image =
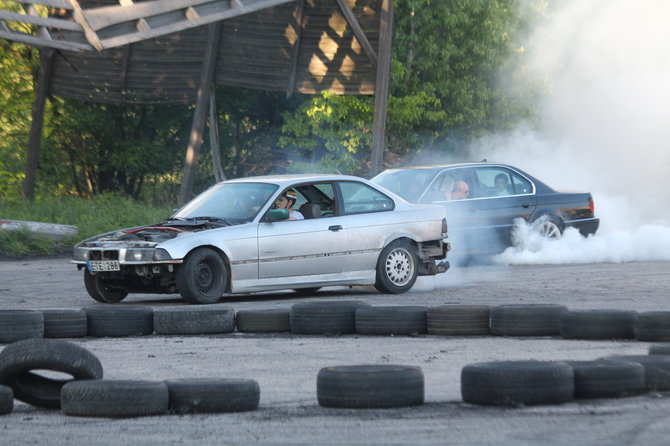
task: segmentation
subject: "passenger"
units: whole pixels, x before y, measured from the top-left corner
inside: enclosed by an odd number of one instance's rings
[[[502,196],[509,195],[508,184],[508,175],[501,173],[495,176],[495,185],[494,196]]]
[[[289,212],[289,216],[288,220],[303,220],[304,218],[303,214],[296,210],[293,210],[292,207],[297,200],[297,195],[295,191],[291,189],[289,189],[276,199],[275,204],[275,208],[280,209],[287,209]]]
[[[453,189],[447,199],[456,200],[464,199],[468,198],[469,194],[469,188],[468,184],[464,181],[457,181],[454,185]]]

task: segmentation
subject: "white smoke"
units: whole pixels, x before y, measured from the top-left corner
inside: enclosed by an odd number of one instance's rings
[[[644,0],[636,3],[626,0],[563,0],[551,4],[547,14],[530,35],[525,48],[525,69],[529,77],[546,81],[546,93],[539,104],[540,120],[536,125],[518,129],[511,134],[484,139],[473,150],[474,157],[514,164],[557,189],[590,191],[594,197],[597,217],[601,218],[601,226],[596,236],[583,239],[576,231],[568,230],[560,241],[538,241],[524,225],[517,226],[522,241],[518,247],[508,249],[497,259],[504,263],[559,263],[620,262],[642,260],[670,260],[670,127],[667,109],[670,102],[670,29],[667,22],[670,15],[670,3],[666,0]]]

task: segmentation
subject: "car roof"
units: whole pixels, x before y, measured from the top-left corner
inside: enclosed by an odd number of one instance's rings
[[[277,185],[292,184],[297,182],[328,181],[340,181],[349,180],[354,181],[367,182],[367,180],[355,176],[332,174],[284,174],[280,175],[272,175],[256,176],[233,179],[225,181],[223,182],[230,183],[263,182],[277,184]]]
[[[519,169],[509,165],[501,163],[481,162],[463,162],[461,163],[446,163],[424,164],[417,164],[398,166],[387,169],[386,170],[414,169],[439,170],[446,168],[459,167],[487,167],[500,166],[514,169],[519,171]]]

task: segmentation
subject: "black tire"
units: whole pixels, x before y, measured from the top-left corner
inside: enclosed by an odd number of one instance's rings
[[[502,305],[491,308],[491,317],[490,321],[492,334],[502,336],[560,336],[560,319],[562,314],[567,311],[567,307],[559,305],[527,304],[529,305]]]
[[[128,292],[122,289],[113,287],[104,279],[98,274],[94,275],[89,272],[87,268],[84,271],[84,279],[85,287],[89,295],[95,300],[101,303],[116,303],[120,302],[127,297]]]
[[[317,375],[317,396],[318,402],[322,407],[343,408],[385,408],[411,406],[423,404],[425,391],[423,372],[419,367],[395,365],[356,365],[354,366],[339,366],[322,368]]]
[[[138,306],[129,307],[105,306],[83,308],[87,315],[88,335],[92,337],[123,337],[149,335],[153,334],[153,311],[152,307]]]
[[[670,311],[656,311],[652,312],[644,312],[639,314],[634,326],[635,338],[641,341],[670,341]]]
[[[87,318],[86,313],[82,310],[43,310],[44,322],[44,338],[72,338],[85,337],[87,334]]]
[[[543,215],[535,220],[532,224],[533,229],[539,233],[543,237],[552,240],[561,238],[562,235],[565,229],[565,224],[559,217],[551,215]]]
[[[565,312],[561,315],[560,322],[560,333],[562,337],[573,339],[629,339],[634,338],[634,326],[637,315],[636,311],[612,310],[574,310]]]
[[[645,377],[645,369],[641,364],[632,362],[598,361],[567,361],[574,371],[575,387],[575,398],[611,398],[637,395],[646,392]]]
[[[66,341],[51,339],[27,339],[8,345],[0,354],[0,383],[12,387],[16,399],[39,407],[54,408],[60,408],[60,392],[63,385],[74,380],[100,379],[103,375],[102,365],[96,356],[84,348]],[[46,370],[64,373],[71,375],[73,379],[55,379],[31,372],[37,370]]]
[[[226,333],[234,331],[235,325],[235,313],[233,308],[229,306],[215,305],[216,306],[196,307],[189,306],[185,307],[157,308],[153,312],[153,327],[156,334],[166,335],[179,334],[203,334]]]
[[[574,400],[574,373],[572,367],[564,362],[524,361],[502,361],[471,364],[463,368],[461,375],[461,391],[464,402],[482,405],[507,406],[539,405],[546,404],[559,404]]]
[[[67,415],[95,417],[131,417],[167,414],[169,397],[167,385],[163,382],[120,380],[86,380],[71,382],[65,385],[61,392],[61,404],[63,412]]]
[[[223,258],[215,250],[208,248],[199,248],[188,255],[183,263],[177,268],[176,275],[176,282],[179,292],[185,301],[192,304],[210,304],[218,302],[225,292],[228,285],[228,272]]]
[[[199,379],[183,379],[166,381],[169,393],[169,412],[180,414],[239,412],[256,410],[259,406],[260,396],[260,387],[256,381],[248,379],[228,379],[218,378],[210,379],[203,378]]]
[[[670,343],[665,343],[663,344],[654,344],[649,347],[649,354],[652,355],[670,355]]]
[[[385,247],[382,251],[378,259],[376,269],[376,278],[375,287],[380,293],[395,294],[403,293],[411,289],[415,282],[418,274],[418,260],[416,248],[412,243],[406,240],[395,240]]]
[[[467,336],[474,335],[486,335],[490,334],[490,317],[491,307],[483,305],[446,305],[428,309],[427,314],[427,333],[435,335]]]
[[[13,391],[11,387],[0,385],[0,415],[5,415],[10,413],[13,411],[14,401]]]
[[[42,338],[44,333],[44,318],[41,312],[29,310],[0,310],[0,343],[7,344],[24,339],[35,338]]]
[[[361,308],[356,311],[356,333],[368,335],[413,335],[426,333],[426,317],[427,307],[415,306],[387,306],[385,307],[371,307]]]
[[[291,332],[290,319],[290,309],[266,309],[264,310],[241,310],[236,313],[236,326],[238,331],[243,332]]]
[[[653,391],[658,390],[670,390],[670,357],[661,355],[630,355],[628,356],[612,356],[601,359],[607,361],[622,361],[638,363],[644,367],[645,371],[645,378],[646,388]]]
[[[355,314],[357,309],[370,306],[369,304],[355,301],[323,301],[319,302],[298,303],[292,306],[290,312],[290,325],[292,333],[301,334],[327,334],[331,335],[342,334],[351,334],[355,333]]]
[[[302,296],[310,296],[315,294],[322,288],[320,287],[312,287],[310,288],[299,288],[294,290],[296,293]]]

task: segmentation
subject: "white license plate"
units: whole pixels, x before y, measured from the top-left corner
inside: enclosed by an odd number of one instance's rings
[[[120,271],[120,266],[118,261],[87,261],[87,265],[89,272],[95,272],[116,271]]]

